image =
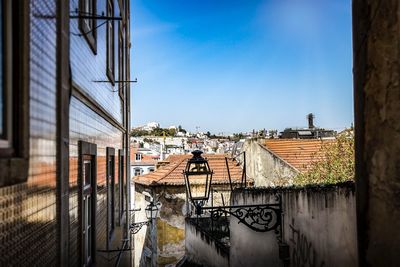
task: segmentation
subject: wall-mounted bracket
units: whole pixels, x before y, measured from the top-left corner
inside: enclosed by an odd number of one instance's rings
[[[136,80],[118,80],[114,81],[106,80],[94,80],[91,82],[100,83],[137,83],[137,78],[134,79]]]
[[[265,232],[274,231],[279,244],[283,243],[282,229],[283,217],[283,212],[281,196],[279,193],[275,195],[276,202],[274,203],[247,205],[216,206],[212,207],[205,207],[199,206],[200,212],[198,216],[205,211],[209,212],[212,221],[218,221],[222,217],[232,216],[238,219],[238,224],[244,224],[249,228],[257,232]]]
[[[105,16],[103,12],[101,15],[97,14],[91,14],[83,12],[75,11],[76,12],[72,12],[69,17],[71,19],[92,19],[96,20],[117,21],[122,21],[122,17],[106,16]]]
[[[273,230],[276,230],[281,223],[281,209],[279,204],[263,204],[259,205],[249,205],[227,206],[203,207],[202,210],[209,210],[212,219],[217,220],[221,217],[225,216],[228,214],[239,219],[238,224],[242,223],[253,230],[259,232],[265,232]]]
[[[122,21],[122,17],[120,17],[108,16],[104,15],[104,11],[101,15],[97,14],[94,14],[85,12],[81,12],[77,10],[76,10],[69,15],[70,20],[71,19],[82,19],[99,20],[103,20],[103,22],[86,32],[82,33],[71,33],[76,36],[81,36],[86,35],[92,32],[96,29],[104,25],[109,21]]]
[[[142,227],[146,225],[147,227],[150,223],[150,220],[146,221],[134,223],[132,223],[129,225],[129,229],[132,234],[135,234],[139,232]]]

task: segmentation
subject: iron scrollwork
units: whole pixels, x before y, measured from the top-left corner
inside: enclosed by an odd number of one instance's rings
[[[133,234],[135,234],[139,232],[141,228],[145,225],[148,226],[150,223],[150,221],[145,221],[143,222],[131,223],[129,227],[130,232]]]
[[[230,206],[207,207],[201,208],[204,210],[209,210],[212,220],[218,220],[220,217],[230,215],[235,217],[239,220],[238,223],[242,223],[253,230],[259,232],[265,232],[274,230],[279,236],[281,221],[282,209],[280,195],[276,199],[280,202],[271,204],[246,205]]]

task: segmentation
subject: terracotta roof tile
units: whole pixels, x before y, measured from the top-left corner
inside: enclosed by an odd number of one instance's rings
[[[323,159],[323,155],[321,155],[321,149],[324,144],[328,144],[336,141],[332,140],[307,139],[267,139],[264,144],[266,148],[281,158],[301,172],[306,171],[310,166],[312,162],[317,161]]]
[[[154,172],[144,175],[135,177],[135,183],[147,185],[159,185],[163,184],[170,185],[185,185],[184,178],[182,173],[186,166],[187,161],[192,155],[171,155],[165,160],[170,162],[169,164],[161,167]],[[225,160],[225,154],[207,154],[203,156],[207,159],[211,169],[214,171],[212,183],[215,184],[228,184],[229,180]],[[231,176],[232,182],[237,183],[241,182],[242,172],[242,168],[238,165],[236,161],[228,159],[228,164]]]

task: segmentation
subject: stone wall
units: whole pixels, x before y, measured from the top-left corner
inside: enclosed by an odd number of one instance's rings
[[[266,148],[258,143],[258,141],[253,139],[245,140],[242,150],[246,152],[246,171],[248,176],[254,179],[254,187],[269,186],[277,186],[285,184],[286,185],[291,184],[293,177],[299,172],[285,162],[285,161],[274,154]],[[243,160],[243,155],[240,159]]]
[[[355,202],[354,185],[350,183],[335,186],[300,188],[272,189],[251,189],[235,191],[232,200],[234,205],[247,204],[271,203],[276,202],[275,195],[281,193],[283,212],[283,242],[289,246],[290,266],[358,266],[356,234]],[[238,224],[236,219],[231,218],[231,252],[231,266],[283,266],[283,262],[279,258],[279,248],[277,238],[274,232],[259,233],[251,230],[243,224]]]
[[[353,0],[353,18],[354,92],[355,114],[356,160],[357,207],[360,266],[398,266],[400,259],[400,233],[398,225],[400,218],[400,111],[400,29],[400,2],[396,0],[375,1],[371,0]]]

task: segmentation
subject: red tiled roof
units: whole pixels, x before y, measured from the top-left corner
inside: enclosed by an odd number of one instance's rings
[[[174,162],[181,161],[183,157],[189,158],[192,155],[187,155],[175,154],[171,154],[173,155],[169,155],[164,161],[172,163]]]
[[[132,165],[144,165],[142,164],[135,164],[143,162],[142,163],[146,162],[148,164],[157,164],[157,163],[159,160],[160,156],[158,155],[153,155],[143,154],[143,153],[139,151],[139,145],[136,143],[130,145],[130,160]],[[140,161],[136,161],[136,155],[137,153],[141,154],[141,159]]]
[[[158,161],[156,160],[142,160],[140,161],[131,161],[131,166],[139,166],[154,165],[154,166],[156,165]]]
[[[306,171],[310,166],[312,162],[316,161],[321,160],[323,156],[322,156],[320,152],[323,145],[335,142],[334,140],[307,139],[306,139],[269,139],[264,142],[265,147],[276,155],[284,160],[292,166],[301,172]]]
[[[192,155],[171,155],[165,160],[171,162],[167,165],[161,167],[154,172],[144,175],[135,177],[135,183],[147,185],[184,185],[185,183],[183,174],[187,161]],[[204,157],[208,159],[209,165],[213,172],[212,184],[228,184],[229,180],[225,160],[225,154],[205,154]],[[228,159],[228,164],[231,177],[233,183],[240,183],[242,175],[242,169],[235,160]]]

